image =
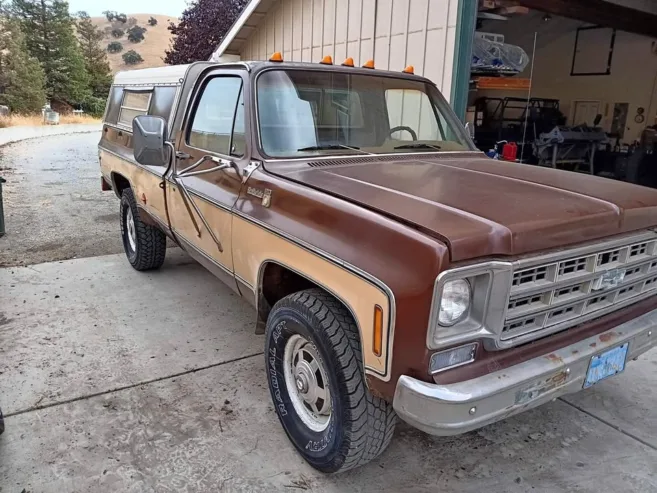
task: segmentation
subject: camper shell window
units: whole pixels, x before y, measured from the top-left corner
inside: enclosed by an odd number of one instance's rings
[[[125,89],[119,115],[118,122],[121,125],[132,128],[132,122],[135,117],[148,114],[149,109],[152,96],[152,89],[138,91],[129,89]]]

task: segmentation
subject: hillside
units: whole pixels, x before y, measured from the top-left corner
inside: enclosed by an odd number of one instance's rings
[[[144,34],[145,39],[139,43],[133,43],[127,40],[128,24],[122,25],[116,22],[110,24],[105,17],[93,17],[92,21],[105,32],[104,44],[106,45],[114,41],[120,42],[123,46],[123,50],[118,53],[108,53],[108,57],[113,74],[120,71],[164,66],[165,50],[169,48],[171,35],[167,28],[170,22],[176,22],[177,19],[164,15],[148,14],[127,14],[128,18],[137,18],[137,25],[148,29]],[[125,65],[121,57],[128,50],[135,50],[145,60],[141,63],[136,65]],[[110,34],[114,25],[127,32],[122,38],[115,38]],[[157,19],[158,24],[154,26],[148,25],[148,21],[151,16]]]

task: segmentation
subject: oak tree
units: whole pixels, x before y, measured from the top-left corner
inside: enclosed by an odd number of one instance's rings
[[[170,23],[168,29],[174,37],[171,49],[166,51],[165,63],[173,65],[190,63],[196,61],[209,59],[214,51],[219,45],[248,2],[248,0],[194,0],[183,13],[179,24]]]

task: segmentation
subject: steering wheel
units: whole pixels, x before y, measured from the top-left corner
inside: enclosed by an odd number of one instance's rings
[[[400,131],[406,131],[410,133],[413,141],[418,141],[417,134],[413,129],[408,126],[397,126],[393,128],[391,128],[389,133],[390,137],[393,133]]]

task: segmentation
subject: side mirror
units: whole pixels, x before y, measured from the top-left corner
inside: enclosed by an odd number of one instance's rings
[[[144,165],[159,166],[168,166],[169,162],[169,152],[166,144],[168,139],[167,123],[163,118],[159,117],[144,115],[135,117],[132,124],[133,130],[133,135],[134,157],[137,162]]]
[[[466,121],[465,126],[466,131],[472,140],[474,140],[475,136],[475,130],[474,126],[471,122],[467,122]]]

